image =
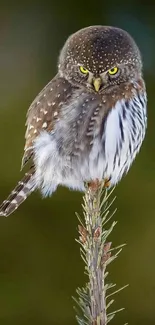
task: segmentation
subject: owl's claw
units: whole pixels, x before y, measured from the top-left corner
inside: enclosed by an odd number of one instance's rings
[[[95,191],[103,184],[104,189],[105,188],[109,188],[111,184],[110,183],[110,178],[106,178],[102,181],[100,181],[97,179],[92,181],[88,183],[88,187],[92,190]]]
[[[110,183],[110,179],[105,178],[104,181],[104,186],[105,188],[109,188],[111,184]]]
[[[95,180],[94,180],[88,183],[88,187],[93,191],[96,191],[99,187],[101,184],[101,182],[97,179]]]

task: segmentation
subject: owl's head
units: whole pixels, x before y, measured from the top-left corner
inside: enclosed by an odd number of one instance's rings
[[[141,76],[142,64],[140,52],[136,44],[130,35],[123,30],[118,28],[105,26],[90,26],[79,31],[69,37],[64,46],[60,54],[58,67],[60,75],[69,80],[73,83],[79,85],[99,91],[101,89],[114,85],[119,85],[120,83],[137,80]]]

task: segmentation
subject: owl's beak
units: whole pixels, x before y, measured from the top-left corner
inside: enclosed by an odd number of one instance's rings
[[[101,78],[96,78],[93,80],[93,84],[96,92],[98,92],[101,86],[102,82]]]

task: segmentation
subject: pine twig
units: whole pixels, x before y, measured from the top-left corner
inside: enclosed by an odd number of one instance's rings
[[[105,284],[105,280],[108,274],[106,270],[107,265],[113,261],[118,255],[122,249],[123,245],[116,247],[116,254],[111,255],[115,248],[111,248],[111,242],[107,242],[107,238],[112,231],[116,224],[114,221],[109,228],[105,230],[105,226],[115,212],[110,215],[109,208],[112,206],[107,201],[113,191],[113,190],[109,193],[104,186],[104,184],[97,182],[86,185],[86,190],[83,199],[83,218],[78,217],[80,224],[78,227],[79,233],[79,238],[77,241],[81,246],[80,253],[81,251],[81,256],[85,264],[85,272],[90,279],[84,288],[78,288],[76,291],[79,299],[73,298],[80,308],[82,312],[81,316],[76,316],[79,325],[106,325],[115,315],[119,311],[123,309],[117,310],[113,312],[107,313],[107,309],[111,306],[114,301],[114,299],[107,301],[107,299],[123,289],[125,286],[107,295],[107,290],[115,286],[114,284]]]

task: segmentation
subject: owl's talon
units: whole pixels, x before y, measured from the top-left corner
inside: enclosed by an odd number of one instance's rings
[[[88,188],[92,190],[92,191],[96,191],[99,187],[101,183],[100,182],[97,178],[96,180],[90,181],[88,184]]]
[[[111,184],[110,181],[110,179],[105,179],[104,182],[104,186],[105,188],[109,188]]]

